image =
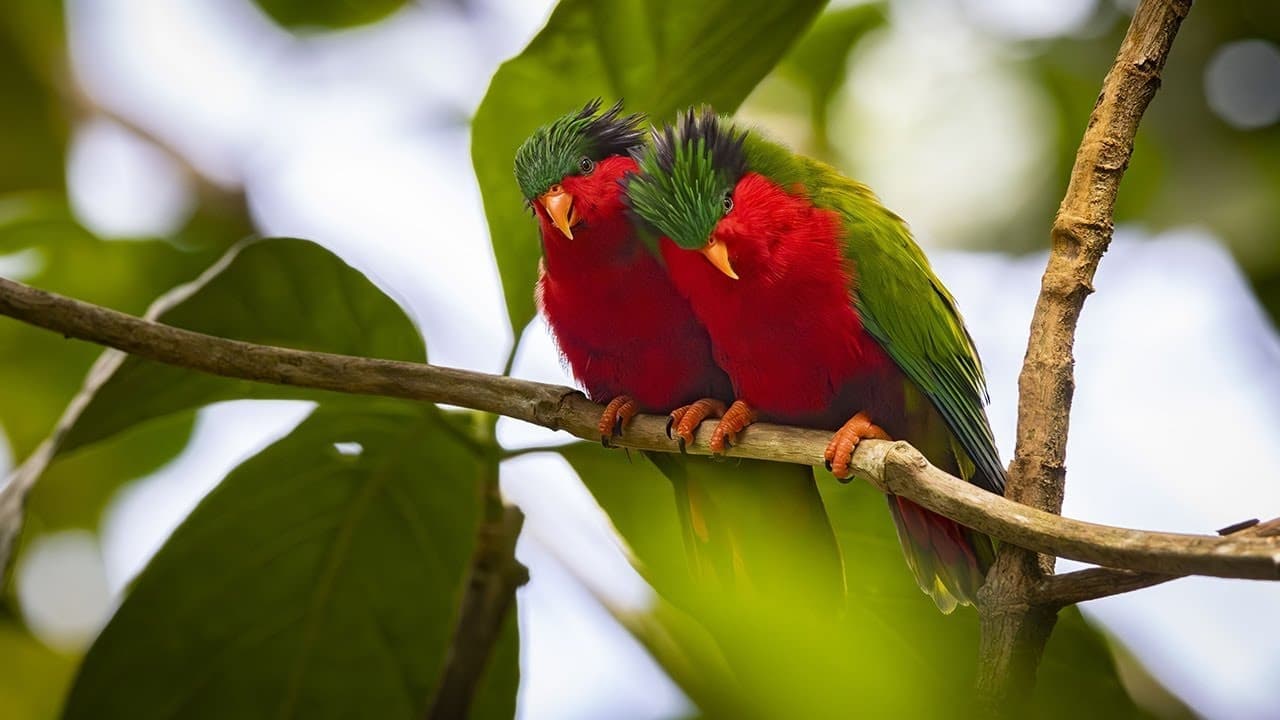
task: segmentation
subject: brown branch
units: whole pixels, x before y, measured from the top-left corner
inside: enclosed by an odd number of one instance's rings
[[[1092,568],[1074,572],[1049,576],[1043,579],[1032,591],[1030,598],[1032,604],[1061,608],[1074,604],[1147,588],[1186,576],[1183,575],[1140,572],[1132,570],[1109,568]],[[1255,519],[1231,525],[1218,531],[1219,535],[1265,538],[1280,536],[1280,518],[1263,523]]]
[[[430,720],[467,717],[477,688],[486,669],[505,624],[516,621],[513,612],[516,590],[528,580],[528,570],[514,558],[515,547],[524,519],[520,510],[512,506],[503,506],[499,495],[495,472],[491,482],[485,482],[486,510],[470,565],[469,578],[452,639],[446,656],[444,670],[426,716]],[[496,462],[490,465],[496,471]]]
[[[1132,153],[1139,121],[1160,85],[1160,75],[1179,27],[1193,0],[1141,0],[1102,88],[1077,153],[1069,184],[1051,231],[1052,246],[1032,320],[1027,352],[1019,379],[1017,443],[1007,490],[1008,498],[1054,514],[1061,512],[1065,480],[1065,459],[1074,382],[1072,349],[1078,319],[1100,260],[1111,240],[1116,193]],[[1025,550],[1005,546],[981,594],[981,666],[977,687],[986,707],[997,714],[1019,714],[1034,682],[1034,674],[1056,618],[1054,609],[1030,604],[1035,589],[1052,571],[1052,558],[1037,558]]]
[[[67,335],[105,345],[156,361],[223,376],[348,393],[376,395],[455,405],[508,416],[596,441],[601,407],[570,388],[429,365],[304,351],[253,344],[188,331],[54,294],[0,277],[0,313]],[[1158,573],[1199,574],[1237,578],[1280,579],[1280,541],[1151,532],[1111,527],[1065,518],[994,495],[936,468],[909,444],[868,440],[860,445],[851,462],[855,475],[1013,545],[1094,564]],[[821,466],[829,433],[760,423],[744,432],[732,456]],[[676,452],[676,446],[665,434],[665,417],[639,416],[632,421],[618,445],[641,450]],[[703,426],[687,451],[709,455],[710,427]],[[0,498],[29,489],[14,481],[0,493]]]

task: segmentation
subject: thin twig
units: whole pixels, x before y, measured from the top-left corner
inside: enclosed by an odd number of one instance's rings
[[[1050,576],[1041,581],[1034,589],[1030,597],[1032,604],[1058,608],[1151,587],[1186,576],[1175,574],[1150,573],[1114,568],[1091,568],[1083,570]],[[1263,523],[1253,519],[1231,525],[1218,531],[1222,536],[1267,538],[1280,535],[1280,518]]]

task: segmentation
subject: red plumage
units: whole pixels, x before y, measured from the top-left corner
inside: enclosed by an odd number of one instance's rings
[[[717,361],[729,374],[736,397],[755,410],[760,420],[832,430],[838,429],[856,413],[864,412],[892,437],[909,440],[936,461],[952,457],[946,429],[932,408],[911,407],[922,402],[919,395],[908,395],[909,380],[862,325],[853,302],[857,289],[856,272],[841,250],[841,223],[834,212],[816,207],[800,192],[792,194],[756,173],[748,173],[738,183],[733,194],[733,210],[718,222],[712,240],[724,243],[739,279],[728,277],[699,253],[683,250],[664,237],[660,244],[669,273],[711,335]],[[954,577],[964,600],[971,602],[983,576],[967,528],[906,500],[891,496],[888,501],[902,540],[917,550],[907,555],[910,562],[937,563],[937,571]]]
[[[563,186],[574,198],[574,206],[582,221],[569,240],[554,226],[542,205],[533,203],[540,223],[544,253],[537,293],[539,306],[571,371],[593,400],[603,403],[625,393],[636,400],[640,412],[663,413],[701,397],[728,397],[728,379],[713,360],[707,331],[698,323],[686,299],[676,291],[660,263],[637,238],[626,213],[619,181],[637,167],[630,157],[614,156],[601,160],[590,175],[565,176]]]
[[[623,202],[622,178],[637,167],[630,157],[612,156],[598,162],[591,174],[566,176],[561,182],[579,220],[570,240],[556,227],[541,204],[533,203],[540,222],[544,254],[537,301],[573,374],[594,401],[605,402],[622,395],[633,398],[639,412],[664,413],[702,398],[731,399],[729,376],[715,363],[709,336],[658,260],[635,234]],[[711,587],[765,595],[828,610],[843,597],[844,585],[841,558],[811,471],[804,467],[747,461],[733,465],[656,454],[650,458],[674,485],[693,577]],[[607,434],[608,411],[601,432]]]

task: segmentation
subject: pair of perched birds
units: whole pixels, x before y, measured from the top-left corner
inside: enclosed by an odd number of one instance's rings
[[[671,413],[669,431],[684,447],[704,418],[720,418],[710,443],[717,454],[731,448],[737,434],[756,420],[833,430],[826,466],[839,478],[848,476],[850,456],[861,438],[907,439],[936,465],[993,493],[1004,493],[1005,476],[984,409],[986,393],[980,361],[951,295],[936,277],[903,220],[882,206],[870,190],[823,163],[798,155],[705,109],[689,109],[674,124],[646,133],[641,115],[623,115],[620,102],[605,110],[599,99],[536,130],[516,153],[515,176],[540,225],[544,253],[538,301],[567,363],[593,400],[608,404],[599,428],[606,445],[636,413]],[[899,496],[887,499],[910,570],[943,612],[973,603],[994,555],[990,539]],[[839,555],[809,467],[751,462],[737,471],[752,478],[762,513],[790,517],[787,533],[809,534],[806,553]],[[668,455],[654,462],[686,484],[694,544],[712,540],[714,502],[696,487],[700,473],[724,472],[709,460]],[[742,572],[743,559],[735,556],[721,572]],[[743,548],[769,540],[730,537]]]

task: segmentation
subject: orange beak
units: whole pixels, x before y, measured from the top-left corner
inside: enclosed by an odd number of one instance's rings
[[[555,184],[547,192],[538,197],[538,201],[543,205],[554,225],[569,239],[573,239],[572,227],[578,224],[580,220],[575,210],[573,196],[565,190],[561,184]]]
[[[739,279],[730,262],[727,249],[723,243],[713,239],[699,251],[711,262],[711,264],[729,277],[735,280]]]

